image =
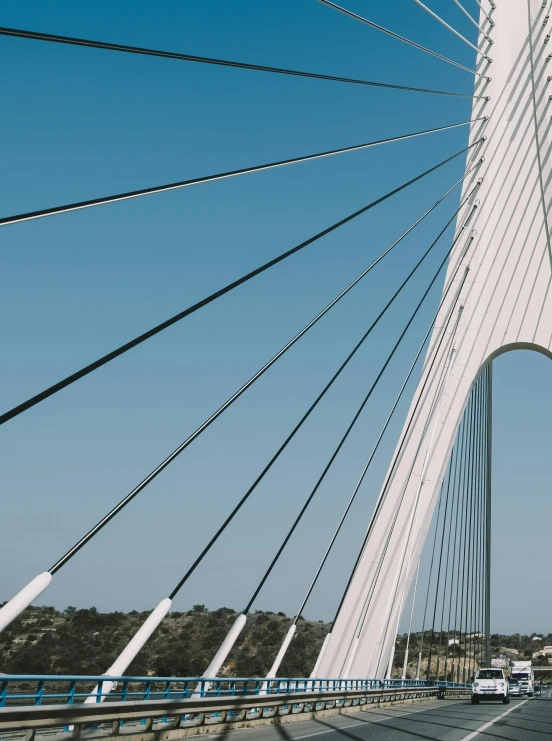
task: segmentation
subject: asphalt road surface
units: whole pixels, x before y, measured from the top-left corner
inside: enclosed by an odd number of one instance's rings
[[[231,741],[300,741],[304,739],[314,739],[322,741],[415,741],[526,741],[552,741],[552,700],[550,689],[545,689],[541,698],[525,699],[514,699],[507,705],[498,702],[487,702],[472,706],[469,700],[447,700],[398,705],[346,715],[337,715],[310,721],[247,729],[220,735],[231,735]]]

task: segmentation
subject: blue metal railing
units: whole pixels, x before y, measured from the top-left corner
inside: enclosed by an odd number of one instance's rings
[[[96,703],[105,698],[111,701],[122,701],[186,699],[192,697],[228,697],[235,696],[316,692],[370,691],[414,687],[463,688],[469,685],[438,681],[413,680],[347,679],[265,678],[230,678],[124,677],[88,676],[83,675],[0,675],[0,707],[20,705],[65,704],[82,703],[95,690]],[[110,690],[112,681],[117,684]]]

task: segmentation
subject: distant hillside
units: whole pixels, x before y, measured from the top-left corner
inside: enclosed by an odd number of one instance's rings
[[[480,633],[475,637],[462,635],[458,638],[455,631],[448,633],[435,632],[431,644],[431,675],[435,676],[439,665],[440,676],[444,676],[446,659],[450,679],[454,678],[450,673],[453,662],[456,667],[461,666],[461,678],[466,665],[465,676],[469,678],[473,672],[484,660],[483,645]],[[528,635],[513,634],[515,635],[492,634],[490,638],[491,657],[500,658],[507,660],[531,660],[534,666],[548,665],[548,658],[543,650],[545,646],[552,647],[552,634],[534,634]],[[422,649],[420,665],[420,675],[423,679],[427,673],[431,635],[431,630],[427,630],[422,639],[422,633],[411,633],[408,657],[405,676],[413,679],[417,673],[420,645]],[[397,636],[394,658],[392,677],[402,677],[406,650],[407,634]]]
[[[51,607],[30,607],[0,635],[0,672],[20,674],[103,674],[147,617],[148,612],[100,613],[95,608],[85,609],[68,608],[62,613]],[[238,614],[230,608],[223,608],[210,612],[201,604],[186,612],[172,612],[166,618],[125,674],[137,676],[200,676],[207,667]],[[224,676],[251,677],[265,677],[292,621],[282,613],[256,612],[249,616],[246,626],[220,674]],[[278,674],[282,677],[309,676],[330,626],[324,623],[299,620],[297,631]],[[492,655],[526,659],[533,657],[534,664],[545,664],[548,660],[534,655],[545,645],[552,645],[552,635],[520,635],[510,636],[494,634],[491,638]],[[453,651],[469,669],[474,659],[481,660],[478,643],[474,656],[473,646],[463,640]],[[450,635],[435,633],[432,651],[432,673],[436,671],[436,647],[440,645],[440,664],[442,672],[447,653],[446,648]],[[406,677],[415,677],[421,633],[412,633]],[[394,658],[393,676],[401,676],[406,646],[406,635],[398,635]],[[424,636],[421,666],[421,677],[426,674],[430,634]]]
[[[51,607],[30,607],[0,635],[0,673],[73,674],[103,674],[149,614],[133,611],[127,614],[119,612],[101,613],[94,608],[84,609],[68,608],[62,613]],[[168,615],[125,674],[137,676],[200,676],[205,670],[238,614],[233,609],[223,608],[210,612],[201,604],[186,612],[173,612]],[[282,613],[257,612],[248,616],[248,622],[220,674],[238,676],[265,676],[292,621]],[[311,672],[328,629],[328,624],[300,620],[296,634],[279,671],[279,676],[287,677],[308,676]]]

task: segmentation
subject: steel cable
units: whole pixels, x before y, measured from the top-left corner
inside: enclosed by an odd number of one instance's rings
[[[344,522],[360,488],[391,420],[414,370],[425,345],[433,328],[453,282],[449,281],[449,285],[444,292],[437,310],[421,343],[402,385],[376,441],[353,492],[323,557],[295,618],[296,621],[301,615],[312,592]]]
[[[435,592],[435,600],[432,620],[429,650],[428,668],[431,666],[431,661],[433,645],[435,637],[435,627],[437,612],[442,569],[442,563],[444,550],[447,519],[449,512],[449,503],[451,487],[452,467],[452,455],[448,467],[448,474],[446,488],[445,504],[440,543],[439,558],[437,568],[437,578]],[[436,678],[439,679],[439,653],[437,650]],[[443,497],[443,485],[441,488],[440,497]]]
[[[457,501],[453,549],[453,557],[451,571],[451,589],[449,598],[447,640],[447,651],[445,661],[448,661],[448,648],[450,640],[452,611],[453,590],[456,588],[456,592],[454,626],[454,633],[452,645],[451,681],[455,681],[455,666],[457,639],[457,617],[458,595],[460,563],[461,522],[461,512],[463,508],[462,486],[463,478],[463,471],[465,464],[465,453],[467,441],[467,416],[464,411],[460,425],[459,436],[459,463],[457,476],[455,481]]]
[[[447,583],[450,575],[450,581],[448,595],[448,627],[446,633],[444,664],[444,680],[448,681],[449,672],[448,668],[451,608],[454,579],[454,563],[460,503],[458,484],[459,468],[459,460],[461,460],[462,440],[462,425],[459,425],[455,445],[454,444],[455,456],[453,482],[453,508],[449,525],[449,533],[447,543],[447,550],[445,570],[445,575],[444,596],[446,592]],[[440,636],[445,635],[444,624],[444,618],[447,599],[444,597],[442,604]],[[452,562],[450,561],[451,549],[452,544]],[[454,539],[452,534],[453,528],[454,521]],[[439,651],[441,646],[439,642]]]
[[[442,502],[442,498],[439,497],[438,505],[431,556],[426,596],[422,621],[422,626],[418,659],[416,678],[420,678],[421,665],[423,650],[427,612],[431,587],[437,540],[438,536],[438,526]],[[427,680],[429,680],[430,660],[431,656],[428,653]]]
[[[479,602],[480,544],[480,512],[481,490],[481,464],[482,456],[481,452],[484,408],[484,398],[483,394],[484,376],[480,374],[477,385],[477,391],[479,399],[478,427],[476,457],[475,482],[474,528],[473,563],[473,589],[471,619],[471,631],[472,635],[471,648],[473,665],[472,674],[476,669],[476,661],[477,647],[479,635],[478,628]]]
[[[441,344],[445,337],[449,322],[452,317],[452,312],[456,303],[454,303],[447,319],[428,373],[413,412],[410,417],[407,427],[395,455],[364,539],[362,547],[349,580],[350,584],[368,541],[380,507],[384,500],[391,475],[396,465],[401,448],[416,413],[417,406],[422,398],[425,386],[429,378]],[[414,460],[408,472],[386,539],[382,554],[378,560],[376,571],[371,581],[371,585],[355,629],[358,643],[379,578],[387,552],[401,509],[407,489],[408,482],[412,474],[414,467]],[[440,376],[436,387],[436,391],[430,404],[430,409],[415,456],[417,458],[431,419],[441,397],[449,365],[454,354],[453,344],[463,309],[460,305],[451,334],[445,345],[444,355],[448,360],[441,369]],[[454,301],[458,300],[466,278],[468,269],[466,269]],[[338,614],[342,606],[346,593],[345,591],[338,610]],[[385,646],[381,645],[379,663]],[[409,538],[411,534],[412,523],[411,521]],[[387,630],[389,626],[389,618],[388,616]],[[398,582],[395,587],[395,593],[398,586]]]
[[[274,557],[255,590],[243,612],[247,613],[261,590],[302,518],[357,421],[413,321],[449,257],[454,246],[451,246],[440,263],[430,282],[399,336],[363,400],[344,433],[303,506],[281,544]],[[407,277],[394,296],[393,300],[407,283],[425,258],[437,243],[448,227],[456,216],[454,214],[447,224]]]
[[[382,32],[410,46],[426,53],[432,56],[473,74],[480,77],[488,78],[485,74],[481,73],[474,69],[461,64],[417,43],[365,18],[329,0],[318,0],[322,3],[377,30]]]
[[[426,361],[427,364],[429,358],[432,358],[419,395],[402,438],[399,448],[396,452],[392,463],[388,472],[369,525],[343,593],[334,618],[331,624],[335,624],[344,602],[348,590],[351,584],[361,559],[375,523],[378,514],[384,502],[388,487],[397,464],[401,453],[421,402],[424,397],[424,392],[428,383],[440,349],[445,337],[445,333],[443,330],[440,334],[434,347],[430,347]],[[459,287],[462,288],[467,275],[468,268],[467,267]],[[449,284],[449,288],[460,266],[460,260],[454,274]],[[444,325],[445,330],[453,313],[449,313],[448,317]],[[451,307],[450,312],[452,311],[459,295],[458,293]]]
[[[411,604],[409,624],[405,649],[401,679],[405,681],[408,663],[410,643],[412,631],[412,627],[417,591],[420,567],[420,558],[418,561]]]
[[[477,121],[486,120],[486,116],[472,120],[384,139],[364,143],[293,158],[285,159],[205,176],[150,187],[71,203],[49,208],[8,216],[0,218],[0,227],[6,226],[46,217],[59,215],[84,209],[129,200],[140,197],[166,192],[269,170],[324,158],[406,140],[426,135],[469,125]]]
[[[478,621],[480,636],[480,665],[486,666],[485,647],[484,642],[485,628],[484,624],[485,604],[485,504],[486,487],[485,485],[486,479],[486,450],[487,432],[486,428],[488,412],[488,365],[484,370],[484,383],[483,396],[484,404],[482,426],[481,472],[480,521],[480,564],[479,587],[479,596],[480,608]]]
[[[455,617],[454,622],[455,630],[454,639],[458,648],[457,653],[457,663],[456,668],[457,676],[456,681],[459,681],[461,657],[462,619],[462,605],[463,583],[465,572],[465,528],[467,512],[467,495],[468,493],[466,484],[467,470],[467,464],[471,440],[471,422],[473,401],[470,395],[464,415],[465,433],[465,447],[464,447],[460,482],[462,502],[462,511],[460,521],[460,534],[458,546],[458,571],[456,583],[455,610]],[[459,618],[459,603],[460,605],[460,621]]]
[[[491,505],[492,483],[492,390],[493,386],[492,381],[493,377],[492,372],[492,361],[487,364],[487,384],[488,382],[487,399],[486,432],[486,448],[485,493],[485,647],[486,661],[490,663],[490,578],[491,556],[491,514],[492,510]]]
[[[454,28],[446,22],[438,14],[433,11],[420,0],[413,0],[417,4],[426,12],[460,39],[474,50],[486,60],[492,63],[492,59],[484,52],[471,42]],[[492,44],[492,40],[487,36],[484,37]]]
[[[463,13],[471,22],[484,36],[486,40],[490,40],[490,38],[486,32],[477,22],[473,17],[463,6],[458,0],[452,0]],[[492,28],[495,24],[493,20],[489,21]]]
[[[403,448],[407,440],[410,428],[414,421],[419,406],[424,396],[424,392],[443,341],[445,331],[452,314],[450,314],[444,325],[444,329],[434,346],[429,348],[426,366],[429,362],[429,368],[426,374],[425,379],[398,448],[387,475],[368,528],[354,565],[343,593],[332,624],[335,624],[356,571],[373,528],[379,511],[385,499],[386,492]],[[383,555],[380,559],[376,575],[373,580],[374,589],[376,584],[387,547],[401,504],[399,503],[391,529],[387,539]],[[466,255],[473,240],[472,234],[461,253],[455,270],[449,282],[449,288],[454,279],[462,261]],[[477,206],[477,201],[461,228],[459,236],[469,223]],[[466,278],[469,268],[467,267],[459,288],[460,293]],[[458,293],[451,307],[451,312],[458,299]],[[459,320],[462,308],[460,308],[456,326]],[[449,291],[447,287],[444,296]],[[371,600],[371,596],[366,599]],[[456,330],[454,329],[452,337]],[[431,362],[428,361],[432,357]]]
[[[480,461],[480,485],[479,508],[479,536],[478,543],[479,557],[478,580],[478,603],[479,607],[477,619],[479,643],[479,666],[485,666],[484,660],[484,584],[485,562],[485,500],[486,438],[487,394],[488,379],[487,376],[487,367],[482,370],[482,407],[481,430]]]
[[[462,642],[462,636],[464,636],[464,643],[463,672],[465,676],[465,631],[463,631],[465,600],[464,601],[465,589],[466,567],[466,557],[468,537],[468,529],[467,525],[469,517],[470,492],[469,487],[470,468],[473,433],[474,402],[473,395],[470,395],[470,406],[468,428],[468,437],[464,464],[463,477],[463,486],[464,508],[462,519],[462,546],[461,569],[460,604],[460,609],[458,643],[459,658],[458,667],[458,682],[460,675],[460,665],[462,662],[461,650]]]
[[[234,518],[259,484],[308,418],[368,337],[400,292],[398,291],[375,319],[326,385],[267,464],[253,483],[219,528],[183,577],[170,594],[170,598],[173,599],[204,558],[226,528]],[[435,204],[390,247],[393,247],[409,233],[437,204]],[[459,212],[465,203],[473,194],[472,190],[453,217]],[[449,193],[460,183],[456,183],[445,195]],[[391,248],[387,248],[383,255],[387,254]],[[439,202],[443,201],[443,197],[439,198]]]
[[[106,50],[186,61],[196,63],[250,70],[330,81],[380,88],[439,95],[480,99],[484,96],[414,87],[346,77],[248,63],[153,49],[126,45],[82,38],[52,34],[8,27],[0,27],[0,35],[11,37]]]
[[[468,675],[472,674],[475,656],[474,639],[474,605],[476,594],[477,554],[476,548],[477,538],[478,487],[479,455],[479,449],[481,425],[481,399],[480,388],[481,376],[476,381],[473,392],[475,396],[476,403],[475,426],[475,435],[473,449],[472,478],[471,484],[472,498],[472,506],[470,516],[470,545],[468,567],[468,608],[466,616],[466,627],[470,629],[467,633],[468,657]]]
[[[485,403],[485,389],[486,379],[484,371],[480,380],[480,421],[478,455],[477,516],[476,541],[476,569],[475,592],[474,635],[474,671],[477,665],[481,666],[481,606],[482,542],[482,515],[483,465],[484,457],[483,453],[484,435]],[[479,657],[476,665],[476,657]]]
[[[470,658],[472,634],[470,621],[472,604],[473,590],[473,538],[474,532],[475,484],[477,439],[478,435],[479,405],[476,382],[472,390],[474,400],[473,431],[470,451],[469,480],[468,484],[470,504],[467,525],[467,556],[466,569],[464,642],[465,648],[463,674],[463,681],[466,682],[466,665],[469,676],[470,666]]]
[[[388,546],[399,514],[406,489],[404,485],[399,502],[396,508],[392,524],[388,531],[386,542],[376,570],[376,574],[373,576],[371,586],[360,614],[355,631],[356,637],[351,645],[350,652],[358,642],[377,582],[381,568],[386,555]],[[379,497],[367,531],[340,602],[333,622],[334,626],[340,612],[359,563],[371,533],[378,512],[384,500],[390,474],[389,472]],[[445,337],[448,326],[452,313],[464,284],[468,271],[467,267],[458,289],[456,295],[442,328],[441,327],[440,336],[436,345],[435,353],[419,397],[415,405],[414,411],[407,426],[407,432],[414,418],[417,407],[423,395],[424,389],[431,372],[442,342]],[[354,658],[354,653],[351,658],[347,655],[344,670],[347,677],[351,662]],[[461,308],[460,308],[453,332],[449,341],[452,342],[461,313]],[[391,466],[392,471],[397,460],[397,452]],[[430,417],[433,415],[433,406],[436,400],[432,401]],[[433,353],[433,348],[428,353],[428,359]],[[468,217],[462,229],[466,226],[470,217]],[[424,436],[426,429],[424,428]],[[440,388],[440,381],[438,385]],[[457,238],[453,241],[456,242]]]
[[[448,582],[449,570],[450,549],[452,538],[452,528],[458,503],[457,496],[456,481],[458,464],[459,446],[459,441],[456,439],[451,452],[450,466],[453,467],[452,480],[452,494],[451,511],[449,523],[444,571],[443,597],[441,605],[441,612],[439,638],[437,649],[438,662],[437,675],[438,682],[440,678],[439,666],[441,651],[442,638],[444,633],[444,617]],[[445,657],[444,668],[444,680],[447,681],[447,657]]]
[[[477,665],[481,667],[481,622],[480,618],[481,614],[481,590],[482,558],[482,517],[483,465],[484,457],[483,453],[484,435],[485,403],[485,389],[486,379],[484,371],[480,380],[480,423],[478,453],[478,476],[477,499],[476,556],[475,606],[474,619],[474,671],[476,667],[476,656],[477,658]]]
[[[255,382],[332,307],[353,285],[355,281],[320,313],[267,363],[256,373],[215,412],[149,474],[106,515],[92,528],[48,570],[53,574],[72,558],[84,545],[126,506],[141,491],[198,437]]]
[[[358,638],[363,628],[388,549],[411,479],[417,459],[432,421],[434,413],[437,415],[424,457],[419,481],[414,499],[411,499],[411,509],[407,516],[409,521],[401,559],[395,572],[393,592],[386,611],[387,618],[384,637],[380,644],[380,649],[376,672],[378,672],[388,638],[390,622],[391,607],[396,602],[399,589],[401,573],[405,573],[403,579],[408,575],[410,567],[421,492],[425,478],[427,461],[437,427],[438,416],[440,412],[447,382],[456,350],[454,344],[456,332],[462,312],[462,307],[460,307],[454,329],[452,333],[444,356],[446,360],[441,365],[439,377],[427,416],[410,466],[401,488],[401,493],[386,540],[382,555],[379,559],[376,574],[372,581],[371,589],[363,611]],[[395,640],[397,628],[395,630]]]
[[[91,373],[202,308],[279,263],[381,203],[438,169],[483,141],[482,136],[480,139],[412,179],[382,196],[299,244],[230,283],[182,311],[89,364],[9,410],[0,416],[0,426]]]
[[[384,501],[386,492],[411,428],[422,400],[442,343],[444,339],[444,333],[440,332],[433,347],[430,345],[424,365],[424,370],[429,363],[429,369],[425,375],[425,379],[406,428],[402,436],[398,449],[395,454],[376,505],[372,518],[343,594],[333,622],[334,624],[343,604],[346,594],[354,576],[378,513]],[[472,234],[461,252],[455,269],[442,295],[444,300],[472,243],[474,238]],[[479,202],[476,201],[454,241],[453,247],[464,230],[472,219]],[[463,278],[460,283],[461,290],[470,267],[466,267]],[[459,292],[450,308],[451,312],[458,299]],[[450,312],[444,326],[446,328],[452,314]]]
[[[482,4],[481,0],[475,0],[481,10],[491,25],[495,25],[490,15],[484,8]],[[494,10],[494,6],[492,6],[493,11]]]
[[[465,682],[466,674],[467,648],[467,621],[469,570],[470,568],[470,540],[471,530],[469,524],[472,508],[472,491],[471,487],[472,477],[472,464],[476,416],[476,402],[473,392],[471,395],[472,400],[470,422],[469,440],[466,470],[466,489],[467,493],[466,502],[466,511],[463,560],[462,591],[462,596],[460,626],[464,625],[464,657],[462,673],[462,681]]]

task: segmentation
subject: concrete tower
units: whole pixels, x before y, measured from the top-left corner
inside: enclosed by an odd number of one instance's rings
[[[484,153],[485,161],[464,183],[464,198],[482,176],[483,182],[459,216],[457,230],[463,228],[468,214],[473,216],[451,255],[445,287],[451,284],[434,330],[423,372],[405,423],[371,529],[371,533],[317,671],[317,677],[385,677],[401,612],[425,540],[459,424],[472,387],[482,368],[500,354],[516,348],[533,349],[552,357],[552,256],[548,215],[552,193],[550,165],[552,66],[547,55],[552,54],[550,0],[497,0],[497,9],[490,10],[494,28],[483,13],[479,24],[493,37],[492,47],[481,34],[479,47],[493,59],[490,64],[480,55],[477,70],[492,78],[476,77],[476,92],[490,97],[490,101],[474,100],[474,117],[489,115],[484,131],[487,139],[482,146],[469,151],[468,168]],[[482,135],[480,122],[471,131],[472,141]]]

